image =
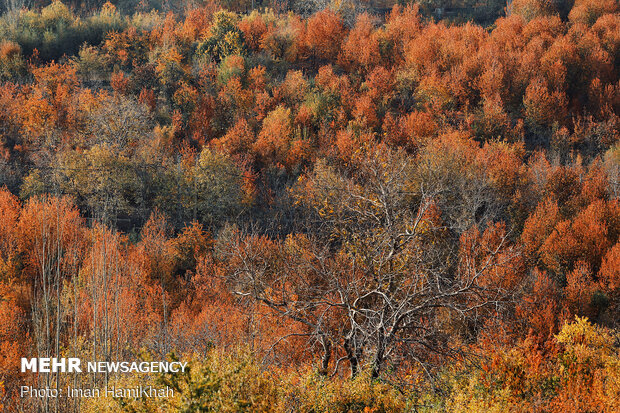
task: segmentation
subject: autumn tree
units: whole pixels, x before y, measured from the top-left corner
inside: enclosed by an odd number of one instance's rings
[[[404,352],[423,365],[430,360],[424,358],[422,348],[445,354],[447,343],[434,328],[444,310],[465,321],[472,310],[501,299],[503,293],[490,293],[499,287],[486,278],[493,272],[509,266],[518,253],[509,246],[505,233],[498,232],[487,255],[476,257],[461,256],[461,266],[449,262],[459,262],[458,251],[450,247],[449,237],[434,204],[435,194],[417,186],[412,178],[416,170],[405,154],[380,148],[354,160],[356,167],[348,177],[329,165],[319,163],[300,189],[300,198],[314,209],[324,224],[325,240],[291,236],[274,255],[262,255],[260,245],[271,241],[236,235],[230,245],[224,245],[221,253],[230,264],[228,278],[232,289],[239,295],[252,297],[273,308],[276,312],[304,326],[309,337],[317,340],[322,352],[321,372],[346,360],[354,376],[367,362],[377,376]],[[332,361],[332,353],[342,355],[340,360]]]
[[[338,55],[345,30],[342,22],[338,15],[329,9],[325,9],[315,14],[307,20],[307,27],[304,36],[305,47],[307,47],[311,57],[316,60],[320,60],[335,61]]]
[[[33,353],[38,357],[52,357],[59,354],[66,334],[64,319],[65,310],[62,294],[67,282],[72,279],[78,269],[84,243],[82,221],[77,209],[68,198],[48,197],[30,198],[20,216],[18,226],[20,234],[20,248],[24,255],[25,267],[23,275],[27,277],[31,290],[31,318],[34,343]],[[37,382],[48,387],[58,386],[61,375],[50,373],[38,376]],[[55,402],[46,399],[41,406],[48,406]]]
[[[378,36],[374,29],[372,20],[369,15],[364,13],[358,16],[355,26],[349,33],[342,47],[342,62],[352,70],[361,70],[368,71],[370,67],[376,66],[380,59],[379,41]]]
[[[215,226],[227,218],[231,219],[236,217],[244,211],[252,202],[251,185],[246,185],[248,177],[242,168],[235,164],[230,157],[218,153],[206,147],[198,157],[193,172],[192,195],[194,199],[188,200],[194,211],[194,216],[209,226]]]

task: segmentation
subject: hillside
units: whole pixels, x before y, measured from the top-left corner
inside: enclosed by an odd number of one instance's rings
[[[399,5],[343,1],[305,2],[303,11],[293,3],[204,1],[182,3],[95,3],[10,4],[0,18],[0,409],[9,412],[444,412],[611,412],[620,410],[619,336],[620,304],[620,9],[616,0],[514,0],[506,11],[500,1]],[[94,373],[23,372],[22,358],[66,357],[105,362],[187,362],[188,372]],[[122,388],[143,385],[173,390],[173,397],[51,397],[22,392],[26,389]]]

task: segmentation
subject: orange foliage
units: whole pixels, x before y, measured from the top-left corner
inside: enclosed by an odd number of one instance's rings
[[[222,138],[215,139],[210,143],[221,152],[231,154],[248,154],[251,147],[255,140],[255,136],[253,130],[245,119],[241,118],[236,123]]]
[[[620,241],[608,250],[603,260],[598,276],[600,283],[604,290],[612,294],[616,297],[620,294]]]
[[[370,128],[377,128],[379,125],[379,119],[376,112],[376,107],[375,103],[371,97],[367,95],[363,95],[356,99],[353,111],[352,113],[356,120],[358,121],[359,125]]]
[[[310,55],[316,59],[333,61],[337,58],[345,32],[344,26],[341,19],[332,10],[326,9],[317,13],[308,19],[306,30],[304,36],[304,45],[308,48]]]
[[[574,5],[569,15],[569,18],[572,22],[585,24],[590,26],[596,23],[599,18],[606,14],[618,13],[619,9],[618,2],[613,0],[576,0]]]
[[[142,104],[146,105],[149,109],[151,112],[155,110],[157,102],[156,99],[155,94],[153,90],[147,90],[146,88],[142,88],[138,97],[138,101]]]
[[[2,299],[0,302],[0,382],[9,389],[14,389],[19,381],[20,377],[17,373],[20,369],[20,364],[21,358],[26,352],[30,344],[30,338],[28,332],[28,318],[24,307],[24,303],[19,300],[19,290],[17,291],[0,281],[0,296]]]
[[[385,37],[394,45],[393,56],[389,57],[396,63],[401,63],[404,58],[404,50],[405,46],[410,40],[416,36],[421,28],[421,17],[419,13],[419,7],[416,5],[409,5],[403,8],[397,4],[392,9],[386,19],[385,28]]]
[[[542,247],[546,240],[552,233],[557,223],[561,219],[557,202],[551,199],[548,199],[538,204],[534,212],[527,219],[522,234],[521,238],[528,256],[532,258],[537,257],[538,250]]]
[[[574,269],[567,274],[566,281],[567,285],[564,289],[566,304],[572,315],[586,316],[596,316],[591,307],[591,299],[596,287],[593,277],[592,272],[587,264],[581,261],[576,264]]]
[[[43,349],[41,300],[58,301],[46,316],[57,310],[58,347],[76,350],[68,329],[93,342],[93,356],[125,356],[146,345],[159,351],[203,352],[212,345],[228,348],[243,343],[282,366],[307,362],[321,350],[301,338],[310,326],[281,316],[278,305],[309,318],[325,304],[302,304],[321,280],[314,268],[329,266],[336,283],[351,278],[362,291],[377,265],[369,252],[326,235],[357,224],[350,211],[384,224],[373,208],[381,203],[365,192],[378,176],[381,188],[396,173],[402,202],[395,216],[406,216],[427,198],[431,205],[414,231],[404,224],[389,240],[421,236],[420,249],[397,254],[421,254],[476,285],[476,292],[462,299],[473,299],[476,315],[462,332],[442,331],[458,350],[468,349],[463,342],[489,353],[475,391],[498,390],[496,396],[525,410],[534,405],[545,411],[594,410],[608,402],[614,384],[588,372],[590,360],[605,365],[610,349],[601,345],[586,358],[572,340],[582,343],[591,329],[583,320],[567,327],[561,339],[552,337],[570,315],[586,315],[602,323],[615,323],[620,295],[620,219],[618,145],[620,141],[619,6],[615,0],[576,0],[570,14],[565,1],[514,0],[506,16],[489,26],[424,19],[416,6],[394,7],[383,24],[370,13],[358,13],[354,26],[339,1],[307,18],[264,11],[222,20],[223,39],[216,39],[212,18],[221,5],[209,0],[177,17],[173,12],[144,14],[122,19],[122,30],[107,30],[100,45],[92,44],[60,62],[40,62],[35,48],[28,63],[21,56],[32,46],[18,35],[0,42],[0,178],[0,204],[0,393],[12,394],[21,379],[16,373],[19,356]],[[114,157],[115,172],[88,166],[96,125],[106,125],[99,109],[120,96],[141,106],[138,145]],[[200,198],[218,190],[220,170],[203,169],[206,188],[196,189],[196,154],[211,149],[227,156],[234,177],[225,186],[238,210],[222,212],[221,218],[192,223]],[[329,184],[328,197],[355,199],[335,221],[315,223],[318,217],[290,199],[288,189],[296,180],[307,191],[314,184],[307,178],[313,168]],[[105,180],[104,196],[123,198],[123,212],[110,219],[131,236],[79,214],[91,205],[88,177]],[[263,303],[238,289],[250,260],[275,288],[261,290]],[[343,338],[345,318],[340,307],[321,320],[336,348],[353,337]],[[211,52],[196,55],[196,43],[211,51],[209,41],[229,41],[233,36],[235,54],[211,60]],[[368,262],[368,274],[351,264],[349,255],[335,253],[339,247]],[[382,163],[384,154],[397,154],[405,166],[397,172]],[[381,161],[365,172],[359,170],[370,153],[381,154]],[[475,308],[481,297],[498,303],[491,311]],[[326,241],[321,252],[299,228]],[[50,189],[75,196],[26,196]],[[245,236],[230,228],[255,225],[256,233]],[[38,12],[20,12],[18,29]],[[73,20],[81,33],[91,17]],[[20,62],[25,79],[11,75]],[[280,341],[274,350],[270,346],[287,334],[300,335]],[[550,396],[535,387],[544,382]],[[518,405],[530,395],[535,403]],[[563,367],[550,371],[551,360]],[[503,351],[517,339],[514,351]],[[57,35],[50,28],[44,40]]]
[[[47,282],[49,274],[52,270],[56,271],[55,265],[58,264],[61,270],[65,271],[65,275],[72,275],[70,269],[72,262],[78,258],[84,242],[83,233],[83,223],[78,210],[68,197],[43,197],[39,198],[31,198],[24,206],[17,226],[20,236],[20,249],[24,255],[26,267],[23,273],[36,282]]]
[[[525,155],[525,151],[522,144],[510,144],[490,142],[485,144],[479,154],[479,164],[485,167],[491,184],[500,191],[505,198],[509,199],[526,179],[523,164],[523,159]]]
[[[218,7],[215,2],[211,1],[203,2],[203,7],[193,8],[188,10],[184,21],[179,30],[179,33],[181,37],[190,42],[199,40],[207,35],[213,14],[217,11]]]
[[[533,79],[527,88],[523,103],[524,103],[526,119],[541,125],[550,126],[555,122],[563,123],[566,115],[566,108],[567,104],[566,97],[563,92],[557,91],[550,91],[544,80],[538,79]]]
[[[115,92],[122,95],[127,95],[129,91],[129,79],[125,76],[123,72],[119,71],[112,74],[110,81],[110,85]]]
[[[532,282],[531,291],[527,293],[517,305],[516,309],[518,318],[526,321],[526,326],[538,337],[540,342],[544,342],[557,332],[560,324],[569,316],[562,311],[560,301],[560,291],[552,279],[543,271],[536,269],[532,273]]]
[[[17,276],[17,268],[14,267],[16,263],[19,241],[19,234],[17,230],[18,219],[21,209],[19,202],[16,197],[9,192],[6,188],[0,188],[0,275],[1,273],[0,282],[5,282]]]
[[[401,120],[401,128],[406,135],[407,139],[413,147],[419,147],[424,145],[429,138],[435,135],[438,129],[437,125],[431,114],[429,112],[419,111],[414,111]]]
[[[373,23],[371,18],[368,14],[364,13],[358,16],[355,26],[349,33],[342,46],[342,55],[341,59],[344,65],[350,70],[358,70],[366,72],[378,64],[380,60],[379,43],[377,34],[373,28]]]
[[[245,41],[252,50],[256,51],[260,50],[261,46],[265,42],[267,37],[274,29],[273,24],[268,25],[263,16],[257,13],[252,13],[241,20],[238,25],[239,29],[243,32]]]
[[[462,276],[474,283],[490,290],[507,292],[511,291],[521,282],[523,275],[523,263],[519,254],[507,242],[505,225],[499,223],[487,228],[482,234],[476,226],[461,236],[460,245],[460,258],[462,269]]]
[[[291,114],[290,109],[287,109],[282,106],[279,106],[264,119],[262,128],[256,141],[253,146],[254,151],[268,163],[285,163],[292,138]]]
[[[559,222],[545,241],[540,250],[542,261],[548,268],[556,272],[570,271],[579,260],[587,263],[596,271],[600,266],[603,256],[610,245],[609,219],[615,212],[613,203],[609,205],[603,201],[595,201],[584,210],[571,222],[570,220]]]

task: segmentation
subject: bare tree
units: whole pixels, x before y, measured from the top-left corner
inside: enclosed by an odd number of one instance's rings
[[[10,13],[18,12],[23,9],[31,7],[32,2],[29,0],[3,0],[2,2],[3,8],[5,12]]]
[[[330,365],[336,372],[342,362],[348,362],[352,376],[356,375],[364,365],[369,366],[374,377],[378,376],[388,363],[396,364],[405,358],[425,367],[430,354],[450,355],[453,351],[450,323],[475,324],[487,308],[497,310],[511,295],[506,283],[496,282],[497,275],[513,271],[519,253],[509,245],[506,233],[498,229],[492,237],[482,237],[475,228],[461,242],[444,223],[434,200],[439,195],[416,186],[414,162],[405,154],[381,148],[360,156],[353,167],[340,170],[319,162],[314,173],[301,190],[303,202],[316,209],[324,235],[311,239],[303,235],[291,236],[284,242],[275,242],[256,235],[246,235],[236,232],[222,239],[217,251],[228,270],[227,277],[231,287],[237,294],[262,302],[279,314],[303,325],[310,343],[322,349],[321,371],[325,374]]]
[[[61,298],[65,284],[74,274],[82,247],[79,237],[81,221],[78,212],[67,198],[51,197],[43,197],[38,199],[32,199],[26,204],[19,223],[23,236],[22,247],[26,254],[27,272],[31,278],[32,286],[32,322],[35,341],[35,349],[37,357],[57,357],[60,353],[63,340],[67,333],[65,319],[67,311]],[[53,373],[36,376],[40,384],[51,388],[54,383],[59,388],[60,375]],[[43,398],[40,407],[43,411],[50,411],[53,407],[58,411],[58,400]]]

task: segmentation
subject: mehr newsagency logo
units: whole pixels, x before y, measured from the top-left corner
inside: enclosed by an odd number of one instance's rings
[[[188,362],[170,361],[90,361],[84,363],[78,358],[21,358],[21,372],[44,373],[165,373],[185,373]],[[102,388],[96,387],[73,387],[69,386],[63,389],[46,387],[20,386],[20,397],[53,398],[63,397],[76,398],[110,397],[123,398],[153,398],[174,397],[174,390],[167,386],[159,387],[138,385],[131,387],[123,387],[107,386]]]

